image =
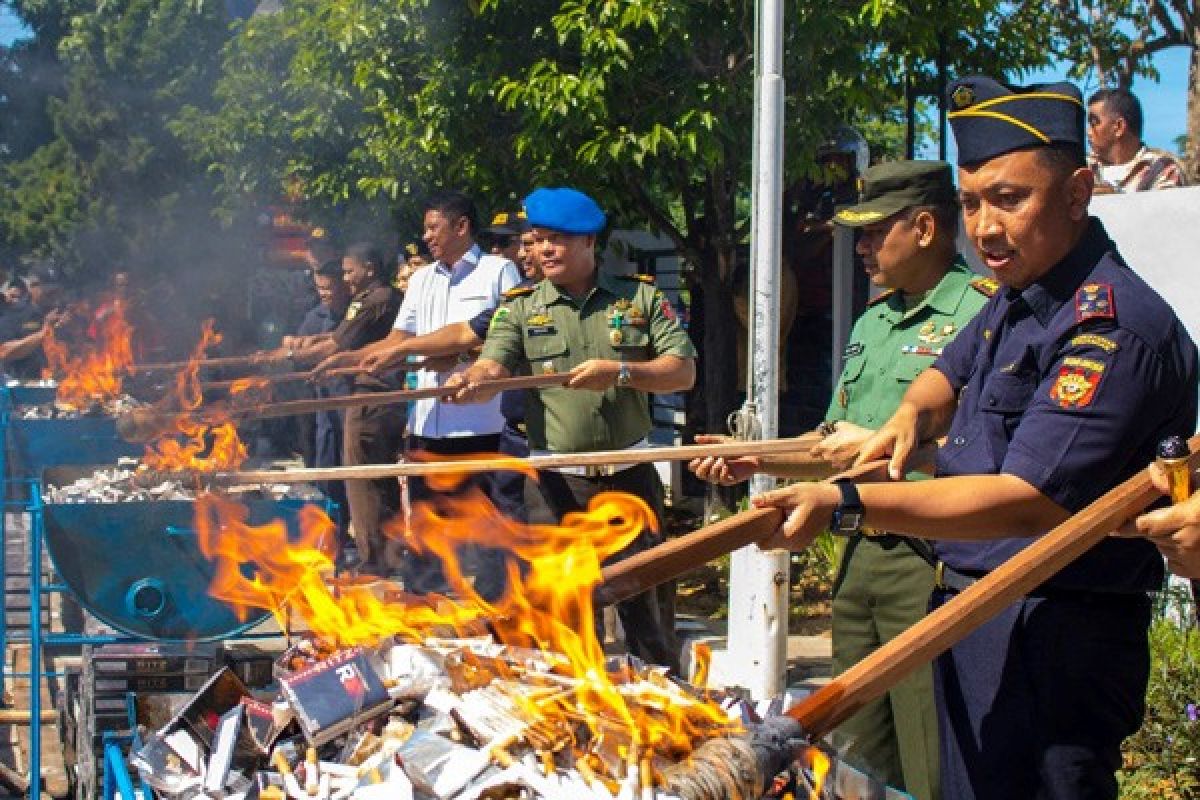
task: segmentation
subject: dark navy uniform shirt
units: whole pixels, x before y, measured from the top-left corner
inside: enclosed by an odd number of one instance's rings
[[[1195,427],[1197,411],[1197,349],[1174,312],[1120,257],[1100,222],[1093,218],[1081,242],[1039,281],[1021,290],[1006,288],[997,294],[934,362],[960,397],[946,442],[937,456],[937,475],[1011,474],[1021,478],[1074,514],[1154,459],[1157,443],[1168,435],[1189,435]],[[1054,588],[1133,592],[1160,588],[1163,559],[1146,540],[1106,539],[1047,583]],[[1030,537],[979,542],[945,541],[936,543],[937,556],[949,566],[968,573],[992,570],[1030,543]]]
[[[514,429],[525,422],[527,390],[510,390],[501,393],[501,412],[505,419],[506,425]],[[484,310],[466,323],[481,340],[486,338],[488,330],[499,306],[495,306]],[[504,293],[506,302],[513,297],[528,293],[528,290],[537,284],[526,277],[513,288]]]

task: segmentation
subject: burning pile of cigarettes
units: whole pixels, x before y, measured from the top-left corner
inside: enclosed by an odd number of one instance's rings
[[[28,420],[59,419],[75,419],[85,417],[108,416],[118,416],[144,406],[144,404],[126,393],[118,396],[95,402],[82,407],[71,404],[57,402],[17,406],[14,413],[19,419]]]
[[[130,758],[145,783],[165,798],[250,797],[301,800],[344,800],[348,798],[426,798],[470,800],[477,798],[628,798],[665,800],[676,795],[669,790],[672,772],[686,772],[688,752],[705,740],[738,735],[757,718],[753,707],[734,696],[703,693],[629,657],[609,658],[604,682],[564,674],[565,659],[546,652],[501,645],[484,636],[470,639],[427,639],[419,645],[392,640],[378,646],[335,649],[315,639],[300,640],[276,659],[273,670],[278,690],[251,692],[228,666],[222,669],[161,728],[145,734]],[[625,696],[630,719],[606,718],[588,710],[589,694],[611,688]],[[689,741],[674,741],[665,731],[683,721]]]
[[[139,463],[138,458],[120,458],[114,468],[101,468],[62,485],[46,485],[45,490],[46,502],[57,504],[98,503],[125,503],[155,501],[194,501],[197,493],[195,475],[165,472],[150,469]],[[323,495],[315,487],[305,484],[274,484],[230,487],[227,493],[249,498],[269,499],[279,501],[287,499],[311,503],[323,502]]]

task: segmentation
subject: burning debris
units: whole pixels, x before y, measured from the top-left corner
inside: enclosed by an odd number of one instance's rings
[[[132,458],[121,458],[115,467],[104,467],[60,485],[47,485],[44,490],[46,502],[56,504],[111,503],[126,503],[160,501],[195,501],[198,493],[198,476],[189,473],[163,472],[149,468]],[[293,500],[308,503],[323,502],[324,495],[312,485],[261,485],[234,487],[233,491],[247,499]]]
[[[740,736],[745,704],[737,699],[700,692],[630,658],[608,659],[603,674],[576,678],[563,673],[566,657],[497,644],[490,636],[467,639],[429,639],[419,644],[390,640],[377,646],[336,649],[316,640],[303,640],[276,661],[277,693],[252,692],[226,667],[164,725],[148,735],[130,758],[144,781],[163,797],[248,796],[318,800],[403,797],[472,800],[476,798],[690,798],[690,746]],[[669,714],[693,715],[704,720],[687,749],[664,748],[651,744],[644,735],[654,720]],[[631,727],[626,720],[593,715],[586,698],[608,681],[618,689],[641,722]],[[741,795],[750,786],[737,782],[737,766],[727,765],[731,781],[710,797],[759,796],[762,784]],[[677,782],[685,790],[681,796],[671,788]],[[790,779],[778,782],[780,787],[797,785]]]
[[[142,408],[145,404],[129,395],[123,394],[112,397],[90,401],[83,404],[67,404],[57,401],[50,403],[30,405],[18,405],[14,410],[16,418],[27,420],[64,419],[77,419],[86,417],[117,416]]]

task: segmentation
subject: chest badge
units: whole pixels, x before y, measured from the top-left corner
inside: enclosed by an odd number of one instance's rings
[[[953,323],[949,323],[939,326],[935,323],[929,320],[919,329],[918,340],[926,344],[938,344],[954,334],[957,329]]]
[[[353,301],[347,308],[344,317],[347,320],[353,320],[358,314],[361,309],[362,305],[360,301]]]

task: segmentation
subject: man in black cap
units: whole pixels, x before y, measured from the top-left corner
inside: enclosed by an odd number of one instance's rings
[[[24,280],[29,294],[28,302],[12,308],[0,321],[0,342],[4,343],[2,355],[4,363],[4,372],[12,378],[23,380],[39,380],[47,364],[41,345],[47,324],[57,328],[65,318],[64,313],[58,310],[62,297],[61,277],[57,268],[45,263],[32,271]]]
[[[1084,106],[1078,90],[1068,83],[1016,88],[973,76],[950,86],[951,120],[958,144],[960,196],[967,236],[1003,288],[913,384],[891,419],[861,448],[860,461],[888,456],[893,483],[807,484],[764,494],[755,503],[787,509],[790,517],[768,546],[803,547],[825,526],[845,532],[862,525],[934,539],[938,566],[934,608],[973,584],[1041,535],[1152,461],[1160,439],[1192,431],[1197,413],[1197,348],[1170,307],[1123,262],[1100,222],[1087,214],[1094,179],[1084,160]],[[1121,741],[1141,725],[1148,672],[1149,593],[1162,584],[1162,559],[1146,540],[1108,539],[955,645],[935,663],[943,796],[957,800],[1028,798],[1116,798]],[[909,457],[920,443],[940,438],[935,480],[899,483]]]
[[[490,253],[502,256],[519,265],[521,264],[521,236],[531,230],[525,212],[521,211],[502,211],[494,215],[490,225],[480,232],[488,245]]]

